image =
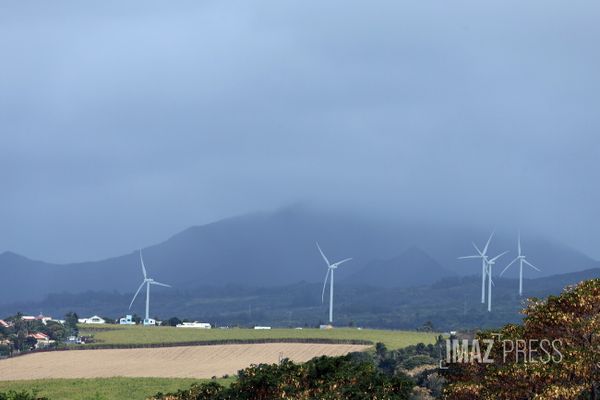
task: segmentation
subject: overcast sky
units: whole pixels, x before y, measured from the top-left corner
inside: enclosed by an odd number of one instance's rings
[[[0,2],[0,251],[10,250],[35,258],[59,262],[104,258],[163,240],[185,227],[251,211],[269,210],[297,202],[341,207],[365,214],[419,217],[487,226],[502,223],[544,232],[600,259],[600,73],[600,4],[596,1],[346,1],[100,1]]]

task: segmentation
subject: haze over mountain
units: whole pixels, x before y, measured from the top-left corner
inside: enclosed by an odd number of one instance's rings
[[[444,268],[427,253],[416,247],[411,247],[399,255],[390,259],[373,261],[367,264],[364,268],[349,277],[343,282],[353,284],[388,288],[397,287],[408,287],[429,284],[433,281],[447,277],[456,275],[456,274]]]
[[[457,261],[457,256],[474,253],[471,241],[485,242],[489,233],[457,226],[410,223],[392,223],[318,211],[302,207],[290,207],[276,212],[251,214],[227,219],[203,226],[191,227],[158,244],[143,249],[146,266],[151,277],[183,290],[205,285],[216,286],[239,284],[262,287],[291,284],[301,281],[322,282],[326,268],[315,246],[317,240],[331,261],[351,256],[353,260],[339,268],[335,278],[354,280],[360,278],[374,286],[402,286],[406,283],[415,284],[431,283],[450,274],[479,274],[479,263],[475,261]],[[59,265],[30,260],[8,251],[0,255],[0,272],[4,284],[0,296],[0,303],[41,299],[49,293],[71,292],[75,293],[91,290],[115,290],[122,293],[134,291],[142,278],[138,251],[101,261]],[[523,249],[531,261],[542,269],[541,273],[526,271],[526,277],[539,277],[582,270],[594,265],[594,261],[580,252],[544,238],[523,234]],[[516,235],[498,232],[490,247],[490,253],[512,250],[499,264],[508,263],[514,254]],[[416,271],[428,271],[417,279]],[[507,276],[516,274],[514,269]]]

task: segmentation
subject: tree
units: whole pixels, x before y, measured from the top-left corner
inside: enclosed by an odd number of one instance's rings
[[[265,364],[255,365],[240,371],[238,380],[226,388],[215,382],[206,383],[194,386],[192,388],[169,395],[158,394],[154,399],[185,400],[223,400],[227,399],[246,400],[268,400],[277,399],[300,400],[331,400],[346,399],[350,400],[371,399],[407,400],[415,383],[404,374],[389,376],[379,372],[371,362],[358,361],[351,355],[339,357],[317,357],[303,364],[296,364],[286,359],[278,364]]]
[[[78,315],[74,312],[68,312],[65,316],[65,326],[67,330],[68,335],[75,336],[77,336],[79,333],[77,324],[79,319]]]
[[[471,400],[496,398],[509,399],[535,399],[554,400],[599,399],[600,365],[600,279],[593,279],[568,288],[560,296],[550,296],[547,300],[531,299],[523,312],[525,317],[522,325],[507,325],[499,332],[501,336],[486,332],[480,333],[477,338],[495,340],[491,357],[496,361],[492,364],[475,363],[467,364],[453,364],[446,374],[450,384],[445,393],[446,398],[456,400],[467,399]],[[524,357],[517,359],[517,350],[530,349],[533,343],[539,344],[543,339],[561,345],[551,351],[551,355],[546,362],[525,362]],[[508,357],[504,360],[504,349],[501,340],[507,340],[520,346],[508,352]]]
[[[171,326],[176,326],[182,323],[182,322],[179,318],[175,317],[171,317],[166,321],[166,325]]]

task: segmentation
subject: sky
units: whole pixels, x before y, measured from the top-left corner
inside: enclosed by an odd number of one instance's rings
[[[0,252],[9,250],[36,259],[57,262],[92,260],[118,255],[161,241],[185,228],[248,212],[273,210],[297,202],[392,218],[407,217],[489,227],[497,224],[539,231],[600,259],[600,171],[600,50],[600,3],[593,1],[383,1],[365,2],[343,1],[100,1],[0,2]]]

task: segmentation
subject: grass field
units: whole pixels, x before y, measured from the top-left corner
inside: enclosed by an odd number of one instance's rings
[[[53,400],[119,400],[123,399],[134,400],[142,400],[151,395],[161,392],[169,392],[187,388],[193,383],[200,381],[196,379],[174,378],[100,378],[96,379],[53,379],[18,381],[0,381],[0,392],[11,390],[19,391],[26,390],[36,390],[39,396],[45,396]],[[217,380],[222,384],[229,384],[234,378]]]
[[[336,328],[331,330],[309,329],[298,330],[294,329],[255,330],[251,329],[209,329],[209,330],[185,328],[107,325],[94,327],[80,326],[81,334],[93,334],[98,343],[113,344],[146,344],[220,340],[249,340],[272,339],[314,339],[365,340],[384,343],[389,349],[397,349],[422,342],[426,344],[434,343],[437,333],[431,333],[408,331],[375,330],[371,329]]]

